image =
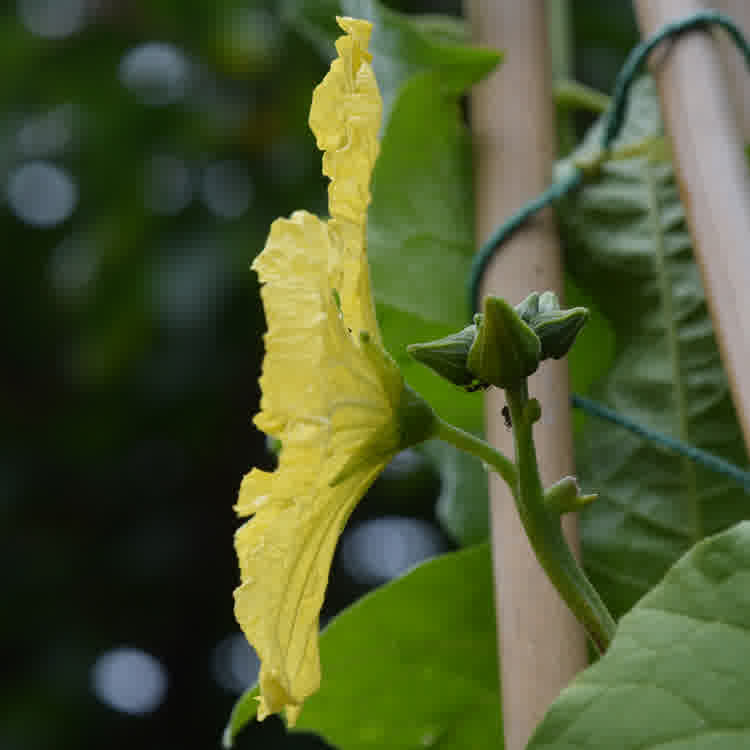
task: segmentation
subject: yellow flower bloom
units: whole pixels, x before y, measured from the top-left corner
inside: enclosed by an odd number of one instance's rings
[[[383,349],[372,297],[366,253],[366,213],[370,198],[369,182],[378,150],[381,101],[367,50],[371,24],[341,17],[337,20],[346,33],[335,43],[339,55],[313,96],[309,122],[323,155],[323,172],[330,177],[328,222],[301,210],[272,224],[266,246],[252,266],[259,273],[268,328],[261,386],[261,410],[254,420],[259,429],[280,439],[283,447],[276,472],[254,469],[244,477],[235,509],[240,516],[251,516],[237,532],[235,541],[242,582],[235,592],[235,616],[261,659],[259,719],[285,708],[288,722],[293,726],[304,700],[319,688],[318,621],[335,545],[350,514],[371,483],[399,450],[431,436],[435,425],[432,410],[406,386],[396,365]]]

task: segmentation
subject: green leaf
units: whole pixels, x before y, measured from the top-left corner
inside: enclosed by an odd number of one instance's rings
[[[615,345],[614,332],[610,323],[601,312],[593,298],[578,287],[570,276],[566,273],[564,298],[567,306],[585,306],[590,312],[590,317],[567,356],[572,391],[576,393],[586,393],[592,384],[604,377],[611,365],[614,357]],[[577,409],[573,414],[574,422],[574,429],[577,435],[583,428],[585,416]]]
[[[285,23],[292,26],[314,46],[324,59],[331,60],[336,54],[334,44],[342,32],[336,21],[336,16],[342,15],[341,0],[283,0],[280,4],[280,13]]]
[[[673,169],[663,149],[647,147],[649,143],[659,144],[662,133],[657,96],[651,78],[644,78],[634,86],[623,132],[613,146],[620,156],[604,164],[599,175],[561,203],[559,212],[568,250],[567,264],[577,285],[592,297],[615,330],[616,356],[608,375],[591,393],[615,410],[651,428],[693,444],[741,465],[745,463],[745,452],[707,310],[699,272],[695,264]],[[730,480],[598,419],[588,418],[577,449],[579,475],[588,490],[599,492],[601,497],[582,515],[581,530],[586,564],[594,583],[615,613],[620,615],[659,580],[672,563],[697,541],[746,517],[750,509],[743,491]],[[592,150],[600,131],[597,125],[572,158]]]
[[[746,522],[698,544],[667,573],[664,580],[623,617],[609,651],[594,665],[579,675],[552,705],[527,746],[527,750],[600,750],[607,747],[622,750],[731,750],[750,746],[750,522]]]
[[[440,338],[464,327],[470,322],[464,291],[474,247],[471,154],[468,132],[460,121],[457,99],[440,91],[440,73],[422,73],[411,79],[399,92],[382,144],[373,179],[373,200],[369,212],[368,245],[372,276],[385,343],[400,364],[408,383],[431,403],[443,418],[469,429],[481,430],[481,398],[474,394],[464,394],[406,355],[405,344]]]
[[[491,566],[489,548],[485,543],[423,563],[404,576],[367,595],[332,621],[321,636],[320,648],[323,675],[321,689],[304,704],[296,729],[319,732],[328,742],[347,750],[409,750],[420,747],[439,747],[443,750],[474,750],[481,747],[502,747],[502,740]],[[240,698],[225,734],[225,746],[254,714],[252,690]]]
[[[437,14],[417,15],[399,13],[374,0],[285,0],[282,6],[284,18],[317,47],[327,60],[334,56],[334,44],[341,32],[335,21],[335,15],[346,15],[371,21],[374,26],[369,50],[373,55],[373,66],[384,101],[384,121],[387,126],[392,105],[402,84],[420,72],[441,70],[440,84],[443,89],[459,96],[474,82],[492,70],[500,60],[500,54],[491,50],[472,46],[468,25],[461,19]]]
[[[393,11],[375,0],[342,0],[342,9],[347,15],[370,20],[374,25],[371,47],[374,70],[383,95],[386,119],[401,85],[420,72],[439,71],[438,85],[445,92],[461,95],[472,84],[496,67],[501,58],[500,53],[471,45],[467,26],[459,20],[440,16],[411,16]]]
[[[257,698],[260,692],[257,684],[255,684],[241,695],[235,704],[230,715],[230,718],[224,730],[222,738],[222,747],[228,750],[233,747],[235,739],[244,726],[256,718],[258,702]]]

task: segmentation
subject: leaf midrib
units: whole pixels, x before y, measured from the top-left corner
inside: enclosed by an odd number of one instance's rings
[[[674,387],[674,401],[677,413],[678,437],[686,443],[690,442],[689,420],[686,396],[686,387],[683,381],[679,340],[673,303],[672,286],[670,280],[664,234],[661,223],[659,200],[656,179],[651,164],[647,163],[644,169],[647,189],[649,222],[652,228],[655,253],[655,268],[659,283],[660,295],[660,308],[667,340],[668,352]],[[695,467],[690,459],[682,456],[681,461],[690,508],[692,535],[692,541],[696,542],[703,538],[703,524],[701,515]]]

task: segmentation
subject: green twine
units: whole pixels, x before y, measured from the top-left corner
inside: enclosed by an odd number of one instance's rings
[[[621,130],[625,117],[629,92],[638,72],[648,56],[659,43],[691,30],[712,25],[720,26],[727,31],[750,67],[750,44],[732,19],[716,11],[707,10],[696,13],[684,19],[667,24],[658,32],[635,47],[629,55],[617,77],[610,107],[605,114],[600,147],[606,153]],[[581,167],[576,167],[525,205],[492,233],[473,259],[468,282],[469,303],[472,314],[478,310],[480,282],[487,266],[499,247],[535,214],[549,204],[564,197],[583,183],[585,175]],[[587,413],[612,422],[654,443],[703,465],[709,469],[727,476],[744,487],[746,493],[750,493],[750,473],[719,457],[701,450],[692,445],[652,430],[629,419],[593,400],[574,394],[571,399],[573,405]]]
[[[571,399],[573,405],[588,414],[593,415],[611,422],[633,433],[665,448],[675,453],[686,457],[700,464],[713,471],[726,475],[744,487],[746,493],[750,494],[750,472],[741,469],[735,465],[715,455],[702,450],[690,444],[655,431],[623,416],[600,403],[582,396],[574,394]]]
[[[554,183],[538,196],[525,204],[518,212],[497,228],[483,245],[473,258],[469,280],[469,304],[473,314],[478,310],[479,294],[479,286],[485,270],[489,262],[500,245],[518,230],[528,219],[553,201],[559,200],[583,182],[583,174],[582,170],[575,168],[566,177]]]
[[[625,115],[629,90],[645,60],[657,45],[666,39],[677,36],[687,31],[712,25],[721,26],[729,33],[736,45],[744,55],[746,62],[750,67],[750,46],[738,26],[728,17],[716,11],[700,11],[684,19],[667,24],[658,32],[635,47],[628,56],[616,79],[610,110],[604,115],[605,121],[601,141],[602,149],[608,149],[622,127]]]

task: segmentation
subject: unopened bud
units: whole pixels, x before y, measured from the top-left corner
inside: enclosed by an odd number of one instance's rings
[[[515,309],[502,299],[495,297],[486,297],[484,303],[484,313],[478,324],[477,336],[469,352],[467,364],[472,373],[482,382],[504,388],[513,387],[517,385],[537,369],[541,358],[541,343],[539,337],[522,319]]]
[[[550,487],[545,491],[544,498],[545,505],[548,509],[561,515],[570,512],[578,511],[583,507],[598,498],[597,494],[592,494],[582,495],[575,478],[571,476],[566,476]]]
[[[552,291],[541,293],[533,292],[515,308],[519,315],[534,331],[540,339],[542,350],[541,359],[560,358],[567,354],[580,330],[582,329],[589,317],[589,311],[583,307],[561,309],[557,295]]]
[[[477,327],[476,322],[458,332],[437,340],[423,343],[418,343],[407,346],[407,351],[413,358],[430,368],[442,377],[455,385],[471,391],[488,387],[480,382],[474,374],[467,368],[467,357],[477,335]],[[476,316],[479,320],[482,316]]]

